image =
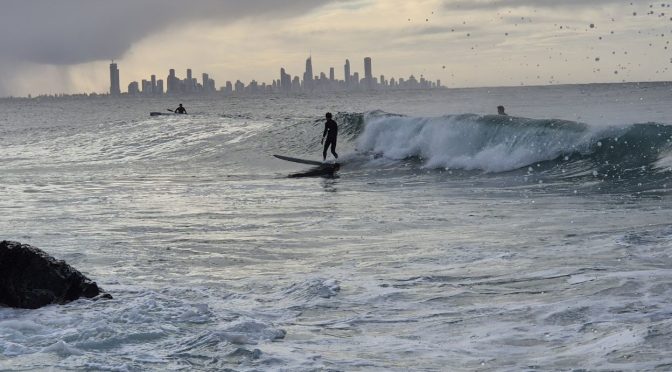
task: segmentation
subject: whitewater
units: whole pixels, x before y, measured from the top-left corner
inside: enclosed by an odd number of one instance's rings
[[[81,300],[34,310],[0,308],[0,370],[401,371],[671,370],[672,366],[672,223],[672,84],[644,83],[471,89],[294,96],[152,98],[0,99],[0,145],[0,238],[31,244],[74,266],[115,297],[106,301]],[[340,170],[332,177],[287,177],[308,170],[311,166],[280,161],[273,153],[321,161],[321,139],[326,111],[333,112],[339,127]],[[148,113],[174,107],[182,102],[191,115],[150,117]],[[510,116],[494,115],[499,104],[504,105]]]

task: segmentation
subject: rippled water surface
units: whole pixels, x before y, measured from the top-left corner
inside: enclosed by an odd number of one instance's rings
[[[0,163],[0,238],[36,245],[82,271],[114,296],[114,301],[84,301],[34,310],[0,309],[0,370],[217,370],[358,371],[381,370],[671,370],[672,318],[671,198],[672,174],[670,87],[664,84],[480,89],[344,96],[183,99],[191,115],[150,117],[147,113],[175,105],[168,99],[0,101],[0,141],[4,150]],[[286,177],[311,167],[272,158],[276,154],[321,160],[322,115],[328,110],[337,114],[341,170],[333,177]],[[489,116],[498,104],[504,104],[512,117]]]

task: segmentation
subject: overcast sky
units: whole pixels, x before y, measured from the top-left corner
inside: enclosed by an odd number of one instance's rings
[[[312,53],[314,73],[328,72],[330,67],[336,67],[336,77],[342,79],[344,59],[350,58],[353,72],[363,73],[363,57],[372,57],[374,74],[392,77],[424,76],[452,87],[672,80],[672,47],[669,43],[672,32],[672,8],[668,2],[595,0],[192,0],[4,0],[0,20],[0,96],[48,93],[105,92],[109,90],[109,62],[113,59],[119,64],[122,92],[132,80],[148,79],[152,73],[163,80],[171,67],[183,78],[189,67],[200,80],[201,72],[208,72],[220,87],[228,80],[270,82],[278,77],[282,66],[293,76],[302,74],[306,58]]]

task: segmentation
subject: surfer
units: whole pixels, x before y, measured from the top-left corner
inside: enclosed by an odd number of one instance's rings
[[[497,106],[498,114],[499,115],[509,116],[505,113],[505,109],[504,106],[501,105]]]
[[[335,150],[337,142],[337,137],[338,127],[336,122],[332,118],[332,114],[327,111],[326,116],[325,128],[323,134],[322,140],[320,142],[324,144],[323,155],[323,159],[326,160],[328,150],[331,145],[331,152],[337,160],[338,156]],[[324,140],[326,136],[326,141]]]
[[[179,107],[174,110],[174,113],[179,114],[187,114],[187,112],[185,108],[184,108],[182,104],[179,104]]]

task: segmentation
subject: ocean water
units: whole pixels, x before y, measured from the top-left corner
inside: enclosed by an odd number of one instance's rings
[[[0,308],[0,370],[404,371],[672,370],[672,104],[672,84],[654,83],[476,89],[294,97],[184,98],[189,115],[149,117],[149,112],[177,106],[173,99],[112,99],[0,100],[0,233],[0,238],[32,244],[79,269],[113,295],[115,300],[94,302],[86,300],[34,310]],[[342,169],[333,177],[286,177],[311,167],[272,158],[276,154],[320,160],[323,114],[332,111],[340,129],[338,149]],[[511,116],[491,116],[502,103]]]

